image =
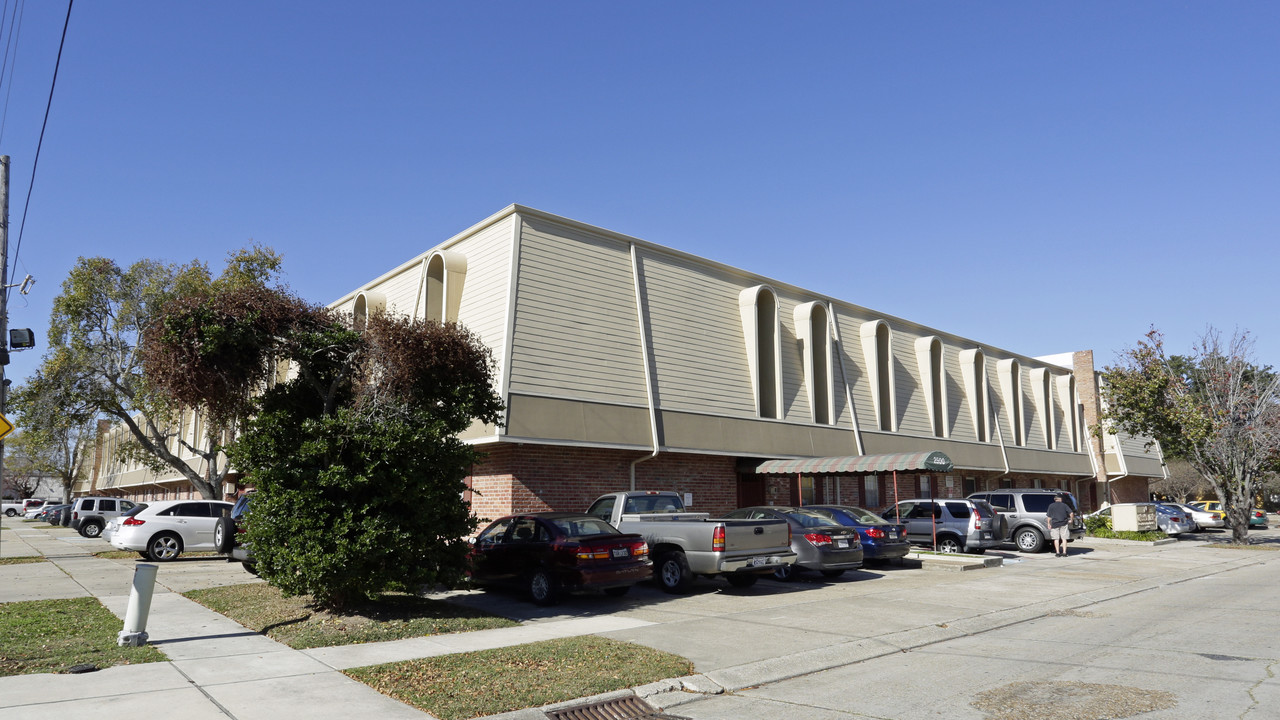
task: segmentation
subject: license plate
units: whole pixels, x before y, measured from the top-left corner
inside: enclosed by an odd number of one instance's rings
[[[845,539],[836,539],[835,543],[837,548],[848,548],[848,541]]]
[[[611,550],[613,558],[625,558],[629,556],[629,550],[626,548],[615,548]]]
[[[762,566],[770,564],[771,558],[767,557],[756,557],[752,559],[750,564],[753,566]]]

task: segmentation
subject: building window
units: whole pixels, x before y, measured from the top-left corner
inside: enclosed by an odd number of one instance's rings
[[[930,476],[924,475],[926,476],[920,476],[919,481],[921,496],[928,498],[933,497],[933,491]]]
[[[934,336],[917,339],[915,346],[917,359],[927,410],[930,420],[931,429],[935,437],[948,437],[945,419],[947,415],[945,376],[943,362],[943,347],[940,339]]]
[[[863,477],[863,504],[865,508],[870,509],[878,508],[881,504],[879,488],[879,476],[871,475]]]
[[[989,428],[988,383],[984,354],[979,350],[973,349],[960,352],[961,370],[976,440],[980,442],[990,442]]]
[[[795,323],[803,349],[806,387],[810,401],[812,421],[819,424],[834,424],[834,386],[831,361],[833,348],[827,309],[823,303],[811,302],[797,306],[794,312]]]
[[[460,253],[452,251],[438,251],[426,259],[421,282],[420,301],[423,308],[422,317],[429,321],[442,322],[457,322],[467,267],[466,257]]]
[[[894,365],[892,353],[892,335],[889,327],[883,320],[864,323],[861,328],[861,336],[873,404],[877,419],[877,428],[883,431],[891,431],[895,430],[894,419],[896,414]]]
[[[739,300],[750,373],[752,378],[758,416],[764,418],[781,418],[781,378],[779,370],[781,362],[778,305],[774,292],[765,286],[755,286],[740,293]]]
[[[379,312],[384,312],[386,307],[386,298],[382,293],[370,291],[364,291],[357,294],[353,308],[353,319],[355,330],[361,332],[365,329],[368,317]]]

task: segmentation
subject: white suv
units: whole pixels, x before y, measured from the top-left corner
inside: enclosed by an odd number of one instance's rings
[[[135,507],[135,503],[123,499],[104,497],[82,497],[76,499],[71,507],[70,522],[70,527],[80,533],[83,537],[95,538],[100,536],[108,521],[126,512]]]
[[[135,551],[154,561],[168,561],[176,558],[184,551],[215,551],[215,529],[219,519],[231,509],[233,503],[210,500],[173,500],[140,504],[111,522],[110,544],[117,549]]]

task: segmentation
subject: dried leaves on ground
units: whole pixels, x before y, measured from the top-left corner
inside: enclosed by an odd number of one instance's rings
[[[278,589],[264,583],[252,583],[189,591],[186,596],[250,628],[297,649],[353,644],[515,626],[515,622],[472,609],[403,593],[385,593],[375,602],[355,606],[340,613],[329,612],[314,606],[308,596],[284,597]]]

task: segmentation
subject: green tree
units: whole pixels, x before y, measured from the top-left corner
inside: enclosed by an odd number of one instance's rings
[[[97,410],[90,402],[80,377],[68,364],[66,350],[59,349],[51,352],[33,376],[14,391],[9,404],[20,414],[22,452],[38,471],[60,478],[64,502],[69,501],[73,485],[87,475],[95,443]]]
[[[256,489],[248,535],[261,576],[288,594],[311,594],[321,606],[340,607],[389,589],[415,589],[424,583],[454,583],[463,577],[468,547],[462,538],[477,525],[462,497],[466,472],[478,453],[456,437],[474,421],[498,423],[502,406],[493,389],[493,361],[489,351],[475,336],[456,325],[375,314],[356,332],[349,318],[305,304],[282,292],[263,292],[251,302],[223,291],[172,302],[145,341],[148,376],[180,402],[197,402],[230,414],[253,410],[227,454]]]
[[[125,269],[106,257],[79,258],[52,304],[49,351],[39,373],[73,389],[77,400],[86,404],[95,414],[103,414],[128,427],[132,440],[120,446],[123,455],[140,461],[155,473],[178,472],[206,498],[218,498],[227,469],[222,453],[225,440],[235,434],[235,418],[220,417],[218,422],[204,422],[204,437],[193,442],[181,432],[182,409],[169,394],[158,391],[143,372],[139,344],[144,333],[155,320],[160,309],[175,298],[198,296],[221,290],[261,288],[274,278],[280,264],[279,256],[270,250],[258,246],[230,253],[225,271],[215,279],[203,263],[196,261],[183,265],[141,259]],[[184,450],[196,457],[190,461],[182,457]],[[188,406],[200,411],[198,402]]]
[[[1109,431],[1154,437],[1168,457],[1185,461],[1213,488],[1222,503],[1235,541],[1247,543],[1248,515],[1254,504],[1261,479],[1280,468],[1280,378],[1268,367],[1252,363],[1252,343],[1247,333],[1237,333],[1224,343],[1219,332],[1210,327],[1189,356],[1170,356],[1165,353],[1162,335],[1154,329],[1134,348],[1125,352],[1122,364],[1104,368],[1102,392],[1105,405],[1101,418]]]

